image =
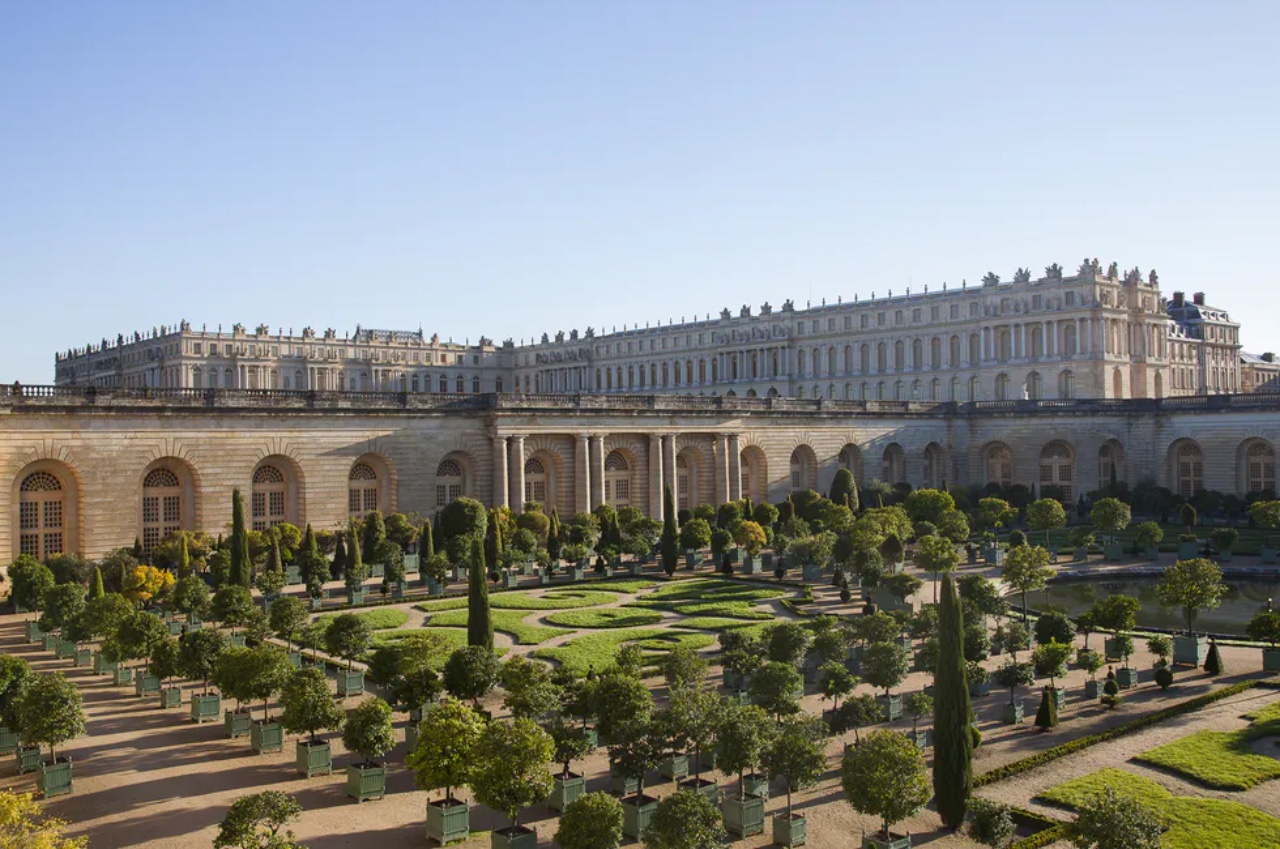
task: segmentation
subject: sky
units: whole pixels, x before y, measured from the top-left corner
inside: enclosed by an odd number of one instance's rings
[[[1280,191],[1280,2],[987,3],[733,2],[320,2],[121,3],[12,1],[0,7],[0,382],[52,383],[54,352],[184,319],[206,326],[418,329],[463,342],[678,320],[741,306],[903,292],[1060,263],[1072,272],[1085,257],[1158,271],[1164,291],[1200,291],[1242,323],[1246,350],[1280,350],[1276,265]]]

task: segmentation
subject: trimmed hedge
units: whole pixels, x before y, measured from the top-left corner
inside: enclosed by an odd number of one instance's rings
[[[1023,759],[1004,765],[974,778],[974,788],[994,783],[1050,763],[1055,760],[1098,744],[1136,732],[1248,690],[1259,685],[1257,681],[1246,681],[1225,687],[1219,690],[1155,712],[1103,732],[1078,738]]]
[[[1009,849],[1043,849],[1069,836],[1069,825],[1064,823],[1059,823],[1028,837],[1010,843]]]

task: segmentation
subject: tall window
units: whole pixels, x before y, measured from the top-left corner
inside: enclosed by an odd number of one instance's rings
[[[286,521],[286,505],[287,485],[285,477],[278,467],[271,465],[263,465],[256,470],[253,477],[252,504],[252,526],[254,530],[266,530],[275,525]]]
[[[630,469],[625,456],[617,451],[611,451],[604,461],[604,475],[605,501],[616,506],[622,506],[629,505],[631,496],[630,485]]]
[[[925,448],[923,469],[924,475],[924,487],[929,488],[937,488],[941,486],[945,472],[944,461],[941,448],[935,443],[931,443]]]
[[[1275,460],[1274,449],[1268,444],[1261,442],[1256,442],[1249,446],[1247,454],[1247,492],[1251,493],[1275,490]]]
[[[160,468],[147,473],[143,483],[142,520],[142,544],[145,552],[149,553],[155,545],[171,533],[181,529],[182,503],[182,484],[177,474],[170,469]]]
[[[464,475],[462,467],[455,459],[445,459],[439,464],[436,474],[436,508],[442,508],[462,496],[464,492]]]
[[[1061,488],[1063,501],[1073,499],[1073,456],[1070,447],[1061,441],[1054,441],[1045,446],[1041,453],[1039,481],[1042,489],[1048,486]]]
[[[525,464],[525,502],[534,501],[545,505],[547,493],[547,473],[542,461],[536,458],[530,458]]]
[[[1178,447],[1176,459],[1176,487],[1178,495],[1189,498],[1202,488],[1203,476],[1203,461],[1201,449],[1197,444],[1188,442]]]
[[[1039,400],[1042,396],[1042,383],[1040,374],[1037,372],[1032,372],[1028,375],[1027,382],[1027,397],[1034,400]]]
[[[677,500],[677,510],[692,509],[691,481],[692,477],[690,467],[684,455],[677,455],[675,463],[678,495]]]
[[[1105,488],[1120,481],[1120,466],[1123,462],[1123,453],[1119,444],[1113,441],[1109,441],[1102,446],[1099,451],[1099,481],[1100,487]]]
[[[64,490],[61,480],[50,472],[38,471],[30,474],[21,482],[19,496],[20,538],[20,553],[43,559],[64,552]]]
[[[1064,399],[1074,399],[1076,390],[1074,373],[1069,369],[1061,372],[1059,376],[1059,396]]]
[[[1012,454],[1007,445],[997,444],[988,448],[986,455],[986,472],[987,482],[1003,485],[1012,485]]]
[[[997,401],[1009,400],[1009,376],[1004,373],[997,375],[995,383],[995,396]]]
[[[801,446],[794,450],[790,459],[790,478],[792,490],[812,489],[816,488],[816,458],[807,446]]]
[[[886,447],[882,457],[882,480],[887,483],[894,484],[905,482],[906,478],[905,469],[905,456],[902,447],[895,442]]]
[[[351,518],[361,518],[367,513],[379,510],[378,495],[379,488],[377,474],[374,468],[365,462],[355,463],[349,474],[348,489],[348,511]]]

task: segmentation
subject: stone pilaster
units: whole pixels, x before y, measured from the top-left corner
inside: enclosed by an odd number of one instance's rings
[[[509,475],[511,482],[511,493],[510,504],[515,512],[522,512],[525,499],[525,485],[524,436],[512,436],[509,441],[510,448]]]
[[[494,507],[507,507],[509,503],[509,490],[507,437],[497,435],[493,440],[493,467],[494,471],[493,484],[493,495],[492,502]]]
[[[575,512],[589,512],[592,506],[591,501],[593,486],[588,453],[589,447],[587,434],[578,434],[575,439],[574,485],[575,501]]]

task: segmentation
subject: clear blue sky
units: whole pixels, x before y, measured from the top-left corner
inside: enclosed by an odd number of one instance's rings
[[[54,351],[184,318],[195,324],[418,328],[462,341],[660,321],[741,306],[886,293],[1058,262],[1073,270],[1083,256],[1159,270],[1164,290],[1202,291],[1242,321],[1248,350],[1280,350],[1276,266],[1280,235],[1280,3],[1135,2],[1079,3],[632,2],[120,3],[27,1],[0,6],[0,381],[52,382]]]

